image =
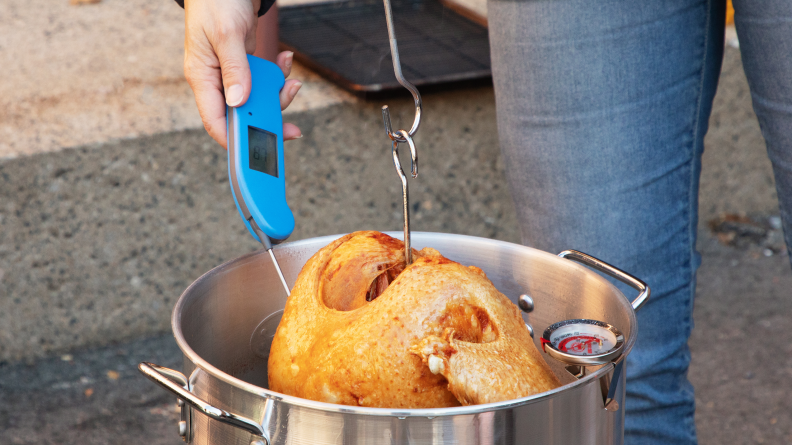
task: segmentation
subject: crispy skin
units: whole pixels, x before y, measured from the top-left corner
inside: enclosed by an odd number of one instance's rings
[[[405,408],[444,407],[494,402],[523,397],[561,386],[537,351],[516,306],[494,288],[481,269],[463,266],[445,258],[430,247],[414,253],[414,263],[403,270],[403,243],[378,232],[357,232],[338,239],[315,254],[304,266],[287,302],[283,316],[273,341],[268,364],[270,389],[282,393],[323,402],[374,407]]]

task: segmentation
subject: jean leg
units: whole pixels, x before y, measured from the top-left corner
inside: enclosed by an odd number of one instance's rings
[[[792,2],[785,0],[734,0],[735,14],[735,23],[739,37],[744,69],[749,83],[754,109],[757,115],[773,167],[787,247],[792,262]]]
[[[659,2],[565,0],[533,1],[489,0],[490,37],[501,149],[525,244],[556,253],[569,247],[590,253],[645,280],[653,288],[652,299],[638,312],[639,340],[627,363],[626,444],[695,444],[693,389],[686,377],[690,358],[687,342],[691,330],[695,275],[700,259],[695,249],[700,161],[704,137],[722,59],[725,6],[720,0],[666,0]]]

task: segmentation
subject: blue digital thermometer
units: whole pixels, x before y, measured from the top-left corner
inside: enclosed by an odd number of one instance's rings
[[[272,246],[286,240],[294,230],[295,222],[293,214],[286,201],[284,172],[283,125],[279,93],[285,82],[282,70],[274,63],[249,55],[247,55],[252,77],[251,93],[246,103],[239,107],[227,107],[227,129],[228,163],[230,183],[236,206],[252,236],[259,241],[270,254],[286,292],[291,293],[272,250]]]

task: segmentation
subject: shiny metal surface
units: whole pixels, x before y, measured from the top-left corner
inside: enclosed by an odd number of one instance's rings
[[[531,338],[534,338],[534,332],[533,328],[530,324],[526,323],[525,324],[525,325],[528,330],[530,334]]]
[[[407,178],[400,163],[398,148],[399,142],[394,140],[392,144],[392,154],[394,165],[399,176],[402,185],[403,199],[403,233],[405,264],[412,264],[411,233],[410,226],[409,193]],[[411,158],[411,176],[415,179],[418,175],[418,162],[415,144],[409,134],[404,130],[399,130],[399,133],[403,135],[408,142],[410,148]]]
[[[273,246],[272,240],[259,228],[252,216],[247,219],[252,228],[258,237],[260,242],[264,248],[269,254],[270,256],[276,271],[285,290],[287,295],[290,295],[290,289],[286,282],[279,264],[272,250]]]
[[[632,287],[640,292],[638,296],[633,300],[632,305],[633,309],[637,311],[644,305],[650,296],[650,288],[641,280],[609,264],[594,257],[578,251],[572,250],[567,250],[558,254],[559,257],[568,259],[585,264],[618,280]]]
[[[390,0],[383,0],[384,4],[390,46],[395,76],[398,82],[404,87],[409,90],[413,97],[415,106],[415,115],[413,125],[406,136],[414,136],[420,125],[422,114],[422,99],[416,87],[412,84],[403,76],[399,54],[395,29],[393,21],[393,16]],[[388,105],[382,106],[382,114],[386,132],[391,140],[395,142],[408,142],[408,139],[398,131],[393,132]]]
[[[286,281],[277,259],[274,254],[272,248],[267,249],[279,278],[280,281],[286,292],[287,296],[291,295],[290,294],[290,289]]]
[[[534,309],[534,304],[533,300],[530,296],[526,294],[521,294],[518,299],[518,305],[521,310],[526,313],[531,313]]]
[[[258,423],[271,444],[368,444],[372,443],[427,444],[623,444],[623,410],[616,409],[624,400],[624,358],[636,340],[636,315],[628,299],[607,280],[579,264],[548,253],[514,244],[467,236],[415,232],[411,235],[414,248],[433,247],[452,260],[481,267],[499,290],[517,304],[519,294],[530,294],[536,303],[529,323],[541,331],[556,321],[577,318],[599,319],[620,328],[626,339],[623,355],[617,362],[591,368],[578,380],[559,362],[548,360],[548,364],[564,385],[556,390],[507,402],[450,408],[406,410],[344,406],[311,401],[268,391],[266,347],[253,344],[252,336],[263,320],[281,311],[286,303],[275,268],[263,252],[254,252],[219,266],[195,281],[183,294],[174,309],[172,323],[175,337],[184,354],[184,374],[189,376],[190,393],[209,406]],[[256,434],[195,412],[190,423],[189,436],[195,444],[249,444]],[[338,236],[330,236],[284,244],[276,248],[286,281],[291,285],[307,259]]]
[[[422,114],[422,100],[417,88],[403,76],[399,54],[391,4],[390,0],[383,0],[390,47],[395,76],[400,84],[410,91],[414,99],[415,109],[415,116],[413,124],[409,131],[401,129],[394,132],[392,125],[388,105],[383,105],[382,110],[382,116],[387,135],[392,140],[392,153],[394,164],[402,184],[403,197],[404,233],[403,237],[405,250],[405,261],[408,266],[412,261],[409,210],[409,196],[407,180],[400,163],[398,148],[399,143],[408,143],[411,155],[411,174],[414,179],[418,174],[418,162],[416,146],[412,138],[419,128]]]
[[[239,429],[266,439],[267,433],[258,422],[252,420],[223,410],[215,407],[193,394],[186,388],[180,386],[171,381],[168,377],[174,375],[176,371],[150,363],[144,362],[139,364],[139,370],[149,379],[180,397],[180,400],[191,406],[215,421],[230,425]],[[182,421],[180,423],[180,435],[185,436],[181,430]],[[179,376],[178,380],[187,380],[183,376]],[[182,424],[186,427],[187,423]]]

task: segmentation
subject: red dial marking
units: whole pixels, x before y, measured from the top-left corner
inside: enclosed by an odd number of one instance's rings
[[[600,340],[596,337],[584,335],[579,335],[566,338],[559,343],[558,348],[560,351],[577,355],[584,354],[593,354],[593,344],[599,344]]]

